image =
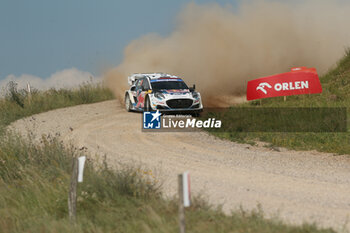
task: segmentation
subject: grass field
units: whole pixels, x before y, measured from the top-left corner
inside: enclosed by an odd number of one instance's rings
[[[26,90],[17,90],[15,83],[9,83],[8,88],[3,98],[0,98],[0,126],[6,125],[18,119],[35,114],[47,111],[54,109],[72,106],[82,104],[92,103],[112,99],[113,95],[109,90],[101,85],[86,83],[73,90],[61,89],[57,90],[55,89],[51,89],[47,91],[39,91],[34,89],[30,95]]]
[[[326,74],[320,77],[323,89],[323,94],[307,95],[289,96],[285,102],[283,97],[264,99],[261,101],[254,101],[232,108],[245,107],[257,108],[305,107],[346,107],[349,117],[350,102],[350,50],[347,50],[345,56],[339,62],[336,67],[332,69]],[[258,141],[269,142],[271,147],[284,147],[299,150],[315,150],[323,152],[329,152],[339,154],[350,154],[350,133],[348,129],[348,132],[324,133],[284,132],[227,132],[223,133],[211,132],[216,136],[238,142],[254,144]],[[228,123],[234,117],[229,110],[223,118]],[[348,119],[348,128],[350,125],[349,118]]]
[[[72,156],[79,156],[78,152],[72,149],[68,149],[54,139],[50,140],[44,139],[42,145],[36,145],[10,134],[0,141],[0,226],[1,232],[156,232],[178,232],[177,223],[177,214],[178,209],[176,200],[162,200],[158,182],[147,169],[127,166],[118,170],[112,170],[102,164],[98,167],[93,167],[91,162],[87,163],[83,183],[78,185],[78,207],[76,224],[70,223],[67,217],[67,195],[71,166]],[[221,211],[210,207],[203,201],[197,200],[186,212],[188,232],[333,232],[329,230],[318,230],[312,225],[296,226],[288,226],[276,220],[265,220],[261,212],[257,211],[252,213],[234,212],[232,216],[226,216]]]
[[[34,144],[31,139],[24,139],[10,132],[2,132],[0,136],[0,232],[128,232],[178,232],[178,211],[176,199],[165,200],[161,197],[160,184],[150,171],[146,168],[125,165],[117,170],[110,169],[103,161],[93,164],[91,160],[87,161],[84,177],[84,182],[78,186],[77,223],[72,223],[68,221],[67,200],[72,158],[81,154],[73,147],[67,147],[57,140],[43,137],[40,144]],[[196,198],[190,208],[186,210],[187,232],[291,232],[334,232],[330,229],[322,230],[313,225],[293,226],[287,225],[276,219],[266,220],[260,210],[253,212],[236,211],[230,216],[224,215],[221,210],[215,207],[210,207],[203,199]],[[13,121],[22,117],[56,108],[100,101],[112,98],[110,92],[100,86],[90,86],[86,85],[76,90],[52,90],[34,93],[30,100],[26,93],[15,90],[0,101],[1,129]]]

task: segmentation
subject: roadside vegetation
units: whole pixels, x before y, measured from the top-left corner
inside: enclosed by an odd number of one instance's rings
[[[323,94],[310,95],[288,96],[285,102],[283,97],[264,99],[261,101],[253,101],[231,108],[248,107],[254,108],[283,107],[346,107],[348,118],[348,132],[338,132],[330,133],[324,132],[320,133],[290,132],[224,132],[226,133],[211,132],[216,136],[238,142],[243,143],[248,143],[253,145],[258,141],[268,142],[271,148],[284,147],[297,150],[316,150],[322,152],[327,152],[339,154],[350,154],[350,133],[349,129],[350,123],[349,118],[350,114],[350,50],[347,50],[345,55],[338,63],[335,68],[331,69],[328,73],[320,77],[323,89]],[[224,115],[223,120],[228,122],[235,116],[231,115],[235,112],[227,111],[226,115]]]
[[[77,222],[74,224],[68,221],[67,198],[70,179],[72,156],[79,156],[79,152],[73,148],[67,148],[56,140],[43,138],[40,145],[34,144],[12,135],[1,138],[0,147],[0,225],[1,232],[119,232],[178,232],[178,208],[176,200],[165,200],[161,198],[158,181],[153,177],[151,171],[138,167],[132,167],[126,166],[117,170],[113,170],[102,163],[98,166],[93,166],[89,160],[84,175],[84,182],[78,185]],[[224,215],[220,210],[208,206],[205,201],[195,200],[193,205],[186,212],[187,228],[188,232],[276,232],[334,232],[330,230],[319,230],[314,226],[310,225],[296,226],[288,226],[277,220],[265,220],[262,211],[248,212],[234,212],[231,217]]]
[[[46,91],[42,91],[32,88],[31,93],[24,89],[18,89],[16,83],[10,82],[5,90],[1,90],[0,103],[0,125],[6,125],[18,119],[35,114],[47,111],[54,109],[72,106],[82,104],[94,103],[115,98],[114,97],[110,90],[99,84],[86,83],[75,89],[67,90],[69,89],[51,89]]]
[[[178,208],[176,199],[163,200],[160,190],[161,185],[149,170],[139,167],[124,165],[116,169],[109,168],[103,158],[99,163],[94,163],[88,159],[84,173],[84,182],[78,185],[77,222],[73,223],[69,221],[67,208],[68,190],[70,180],[72,157],[79,156],[83,153],[73,146],[69,147],[54,138],[48,138],[43,136],[40,143],[34,143],[31,138],[23,138],[11,132],[3,131],[0,135],[0,232],[130,232],[178,232]],[[319,229],[313,225],[305,224],[301,226],[295,226],[287,225],[276,219],[270,220],[265,219],[262,212],[258,208],[255,212],[236,211],[230,216],[224,215],[220,208],[212,207],[200,198],[195,198],[191,207],[186,210],[186,220],[188,232],[288,232],[335,232],[330,229]],[[109,91],[100,86],[84,86],[76,90],[61,90],[35,91],[30,98],[24,91],[13,89],[0,101],[0,128],[4,128],[14,121],[20,118],[52,109],[86,103],[91,103],[111,99],[112,95]]]

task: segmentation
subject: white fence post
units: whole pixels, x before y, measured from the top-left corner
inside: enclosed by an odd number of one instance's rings
[[[79,183],[83,182],[83,175],[84,167],[86,159],[86,156],[82,156],[78,158],[78,181]]]
[[[31,87],[28,81],[27,83],[27,90],[29,103],[31,104],[31,98],[32,100],[31,91]]]
[[[72,170],[70,186],[68,197],[68,205],[69,217],[70,221],[75,222],[76,218],[77,200],[77,185],[78,181],[79,183],[83,182],[83,174],[86,157],[84,156],[78,157],[80,158],[73,157]]]
[[[189,173],[187,172],[182,173],[184,174],[179,174],[178,177],[178,185],[179,205],[179,232],[181,233],[185,233],[185,207],[189,207],[190,205],[190,184]]]
[[[73,157],[72,169],[70,187],[68,197],[68,205],[69,217],[70,221],[75,222],[76,218],[76,212],[77,194],[77,185],[78,167],[78,159],[75,157]]]

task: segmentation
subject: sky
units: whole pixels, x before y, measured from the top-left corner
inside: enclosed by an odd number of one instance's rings
[[[1,0],[0,7],[0,81],[26,75],[47,79],[60,72],[71,68],[74,72],[81,71],[96,76],[100,75],[105,69],[118,65],[122,60],[124,47],[134,40],[145,34],[153,32],[163,35],[169,34],[174,27],[177,13],[190,1],[184,0],[129,0],[125,1],[117,0],[30,0]],[[235,0],[219,0],[215,2],[223,5],[228,4],[234,5]],[[196,0],[195,3],[203,3],[214,2],[209,0]]]

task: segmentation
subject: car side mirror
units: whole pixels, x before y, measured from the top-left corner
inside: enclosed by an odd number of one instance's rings
[[[130,90],[133,91],[135,91],[135,88],[137,87],[133,86],[132,86]]]
[[[192,85],[194,86],[189,88],[190,92],[194,92],[196,88],[196,85],[194,84]]]

